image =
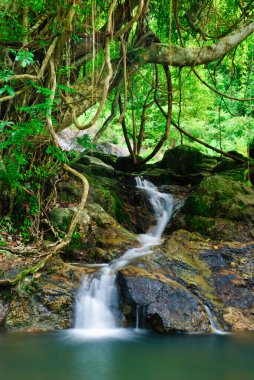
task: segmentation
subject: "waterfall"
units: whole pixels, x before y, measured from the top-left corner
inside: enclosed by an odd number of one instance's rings
[[[213,332],[215,334],[221,335],[225,335],[229,334],[229,333],[222,330],[220,328],[216,321],[215,322],[214,316],[213,316],[211,311],[207,305],[204,305],[204,307],[205,309],[210,322],[211,328],[211,332]]]
[[[118,259],[114,260],[109,264],[91,276],[85,277],[76,297],[76,313],[75,329],[81,329],[95,335],[101,335],[119,327],[120,323],[118,291],[116,284],[116,278],[117,270],[125,266],[132,260],[138,257],[152,253],[152,247],[160,244],[160,240],[163,232],[174,211],[174,200],[171,194],[161,193],[158,188],[148,181],[140,178],[136,178],[136,182],[137,188],[141,189],[147,195],[154,212],[156,219],[155,225],[145,234],[139,235],[138,239],[140,243],[140,247],[130,249],[125,252],[123,256]]]

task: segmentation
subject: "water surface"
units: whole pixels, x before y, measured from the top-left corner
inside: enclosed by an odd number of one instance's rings
[[[32,335],[28,334],[20,335],[10,334],[0,335],[0,380],[115,380],[254,380],[254,334],[233,334],[224,336],[212,335],[179,335],[165,336],[144,332],[136,332],[132,330],[124,330],[114,336],[95,337],[83,336],[76,331],[74,334],[68,331],[56,333]]]

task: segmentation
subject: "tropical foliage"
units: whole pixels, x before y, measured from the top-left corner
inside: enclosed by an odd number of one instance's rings
[[[237,0],[184,0],[112,0],[108,1],[94,0],[2,0],[0,8],[1,23],[0,28],[0,127],[1,131],[0,150],[0,183],[4,200],[1,204],[2,228],[16,228],[8,220],[14,216],[19,228],[24,231],[23,238],[41,239],[41,225],[54,201],[54,188],[62,169],[77,177],[83,182],[83,196],[78,212],[83,208],[89,185],[84,177],[71,168],[72,155],[64,153],[59,147],[57,133],[72,124],[78,129],[85,130],[96,124],[99,128],[95,140],[110,138],[127,145],[134,164],[139,165],[149,161],[164,148],[188,141],[227,155],[226,151],[236,149],[246,154],[247,141],[253,138],[253,30],[253,1]],[[74,218],[68,237],[72,234],[77,219]],[[91,146],[91,141],[83,139],[84,146]]]

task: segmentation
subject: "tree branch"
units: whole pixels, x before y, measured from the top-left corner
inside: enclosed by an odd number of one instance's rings
[[[231,51],[245,39],[254,32],[254,22],[252,22],[242,26],[231,34],[221,39],[218,43],[202,47],[191,47],[185,48],[172,45],[157,43],[153,43],[147,48],[137,54],[136,60],[136,64],[153,63],[168,65],[178,67],[195,66],[209,63],[223,56]]]

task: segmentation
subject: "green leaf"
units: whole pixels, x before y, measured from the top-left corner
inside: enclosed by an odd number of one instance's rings
[[[85,148],[92,148],[93,146],[92,142],[91,141],[90,136],[86,134],[85,133],[82,137],[78,137],[77,140],[78,144]]]
[[[13,71],[11,70],[4,70],[0,71],[0,77],[2,80],[3,78],[5,82],[7,82],[10,76],[11,77],[13,75]]]
[[[0,94],[2,94],[6,92],[12,97],[16,94],[15,93],[13,89],[8,85],[6,85],[0,89]]]
[[[15,60],[17,61],[21,61],[21,66],[25,68],[27,66],[34,63],[34,54],[32,52],[26,51],[20,51],[16,57]]]
[[[14,90],[9,86],[7,84],[6,88],[6,92],[7,91],[9,95],[13,97],[15,94]]]
[[[13,125],[15,123],[6,121],[1,121],[0,124],[0,129],[2,129],[6,127],[7,126]]]
[[[60,162],[63,163],[69,163],[69,161],[68,157],[67,157],[65,152],[61,150],[61,148],[56,147],[52,145],[49,145],[46,151],[46,153],[51,154]]]
[[[61,89],[71,93],[75,93],[76,91],[71,88],[64,85],[57,85],[57,87]]]

